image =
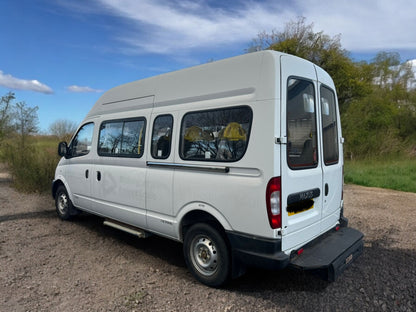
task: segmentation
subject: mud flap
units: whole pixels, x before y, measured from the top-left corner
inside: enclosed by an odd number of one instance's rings
[[[342,273],[363,251],[363,234],[359,231],[352,228],[342,227],[337,231],[332,231],[321,236],[315,240],[303,247],[303,252],[299,254],[295,253],[290,262],[290,266],[304,270],[312,271],[328,281],[335,281]]]

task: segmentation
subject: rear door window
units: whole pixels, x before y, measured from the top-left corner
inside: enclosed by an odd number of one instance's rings
[[[287,148],[287,160],[288,164],[291,169],[301,169],[317,167],[318,163],[317,147],[316,116],[315,89],[313,83],[308,80],[296,78],[289,78],[287,88],[288,88],[287,97],[287,135],[288,139]]]
[[[339,154],[337,122],[337,115],[336,108],[335,93],[330,89],[322,85],[320,89],[321,101],[322,123],[324,161],[325,165],[330,165],[338,163],[339,158]]]

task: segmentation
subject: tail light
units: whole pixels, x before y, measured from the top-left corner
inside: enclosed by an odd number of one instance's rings
[[[269,221],[271,228],[275,229],[281,227],[281,177],[273,177],[268,183],[266,191],[266,203]]]

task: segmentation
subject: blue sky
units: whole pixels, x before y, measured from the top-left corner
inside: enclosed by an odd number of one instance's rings
[[[378,51],[395,51],[400,53],[403,61],[416,58],[416,0],[335,0],[331,1],[311,0],[284,1],[280,0],[205,0],[0,0],[0,97],[11,91],[15,93],[17,101],[24,101],[30,106],[38,106],[39,125],[42,131],[46,131],[51,123],[58,119],[67,119],[79,123],[104,91],[124,83],[215,60],[242,54],[260,31],[282,30],[286,23],[304,15],[308,24],[313,22],[315,31],[322,31],[331,36],[341,34],[341,43],[356,60],[370,60]]]

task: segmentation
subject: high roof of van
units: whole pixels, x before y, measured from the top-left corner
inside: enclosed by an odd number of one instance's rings
[[[111,89],[102,95],[90,111],[86,118],[113,112],[135,110],[144,108],[195,102],[214,99],[246,95],[250,95],[255,100],[273,99],[279,96],[277,90],[280,85],[279,68],[281,55],[288,55],[280,52],[267,50],[242,55],[180,70],[124,84]]]

